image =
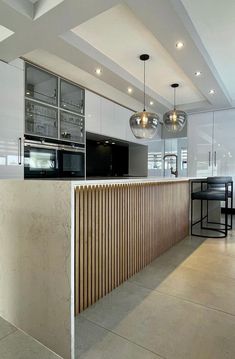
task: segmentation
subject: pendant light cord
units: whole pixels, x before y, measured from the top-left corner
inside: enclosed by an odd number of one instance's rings
[[[146,105],[146,101],[145,88],[145,60],[144,63],[144,110],[142,111],[146,111],[145,107]]]

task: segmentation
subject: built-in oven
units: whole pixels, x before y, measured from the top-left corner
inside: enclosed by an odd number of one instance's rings
[[[55,143],[49,143],[42,141],[25,140],[24,149],[24,178],[84,178],[85,174],[85,157],[84,148],[83,148]]]

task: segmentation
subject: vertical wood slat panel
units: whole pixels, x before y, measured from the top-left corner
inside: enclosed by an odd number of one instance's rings
[[[189,182],[175,183],[154,183],[119,184],[88,186],[81,186],[76,188],[75,199],[75,295],[75,314],[78,314],[143,268],[159,255],[183,238],[188,234]],[[177,202],[177,212],[173,206]]]

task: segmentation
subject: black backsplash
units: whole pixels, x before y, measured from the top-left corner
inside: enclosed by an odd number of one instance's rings
[[[127,145],[124,146],[115,144],[115,145],[101,143],[97,145],[97,141],[91,140],[87,140],[86,147],[86,172],[88,177],[93,177],[97,176],[102,177],[120,177],[128,174],[128,154],[129,150]]]

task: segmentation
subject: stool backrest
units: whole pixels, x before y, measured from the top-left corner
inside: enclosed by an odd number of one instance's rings
[[[208,177],[207,179],[207,183],[213,185],[224,185],[232,182],[232,177],[230,176],[218,176],[216,177]]]

